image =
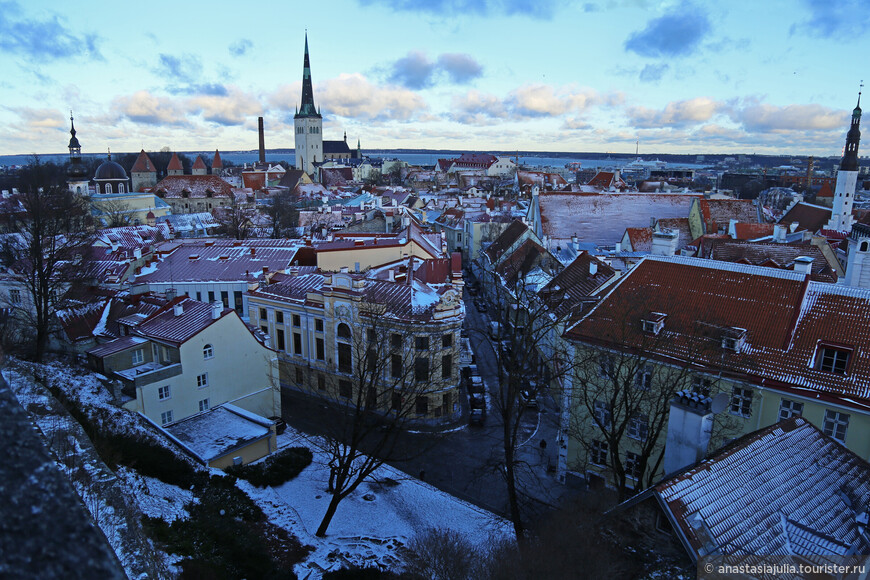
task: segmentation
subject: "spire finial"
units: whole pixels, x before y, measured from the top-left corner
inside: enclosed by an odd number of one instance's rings
[[[864,85],[863,80],[861,80],[859,86],[858,101],[856,107],[856,108],[860,108],[860,101]]]
[[[111,158],[111,152],[110,148],[111,147],[107,148],[108,153],[107,157],[110,162]]]

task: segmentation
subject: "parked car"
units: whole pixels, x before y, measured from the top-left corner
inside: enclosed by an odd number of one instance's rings
[[[469,419],[470,424],[480,426],[484,425],[486,416],[486,411],[484,407],[479,409],[471,409]]]
[[[520,393],[520,398],[522,402],[526,408],[532,408],[537,409],[538,405],[537,398],[534,392],[530,390],[522,390]]]
[[[471,375],[466,383],[469,393],[483,393],[485,389],[483,381],[480,376]]]
[[[485,395],[482,393],[469,393],[469,401],[471,409],[484,409],[486,405],[485,404]]]

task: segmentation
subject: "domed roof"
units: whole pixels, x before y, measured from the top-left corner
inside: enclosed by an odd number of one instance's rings
[[[155,214],[151,211],[149,211],[146,216],[146,219],[155,219]]]
[[[109,156],[107,160],[100,165],[97,169],[94,176],[94,180],[126,180],[128,177],[123,167],[119,164],[111,160],[111,156]]]

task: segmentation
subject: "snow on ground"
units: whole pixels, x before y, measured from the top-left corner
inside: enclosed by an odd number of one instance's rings
[[[300,578],[319,577],[321,572],[349,565],[376,565],[393,571],[403,566],[403,547],[417,534],[431,527],[447,528],[459,532],[476,545],[484,547],[491,542],[512,537],[512,527],[508,521],[473,505],[453,497],[390,466],[382,466],[373,476],[380,481],[393,480],[387,483],[364,482],[357,490],[340,503],[324,539],[314,535],[327,508],[331,496],[325,491],[328,479],[327,456],[308,438],[289,429],[279,439],[279,447],[303,445],[310,448],[314,455],[313,463],[293,480],[275,488],[259,489],[240,481],[240,485],[261,507],[273,523],[293,533],[304,543],[314,546],[315,550],[295,570]]]
[[[155,478],[141,475],[134,470],[119,465],[116,473],[123,483],[127,491],[135,495],[136,502],[144,515],[161,519],[169,523],[179,519],[186,519],[189,515],[185,508],[186,504],[197,501],[191,491],[182,489],[177,486],[165,483]]]

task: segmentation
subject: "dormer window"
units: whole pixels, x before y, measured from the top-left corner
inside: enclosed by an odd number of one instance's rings
[[[735,352],[739,352],[744,342],[747,330],[735,327],[724,328],[722,335],[721,345],[724,350]]]
[[[847,373],[853,349],[849,347],[821,343],[818,348],[814,367],[819,370],[835,374],[844,375]]]
[[[665,320],[667,316],[666,314],[657,312],[650,312],[642,321],[642,331],[647,334],[658,335],[663,328]]]

